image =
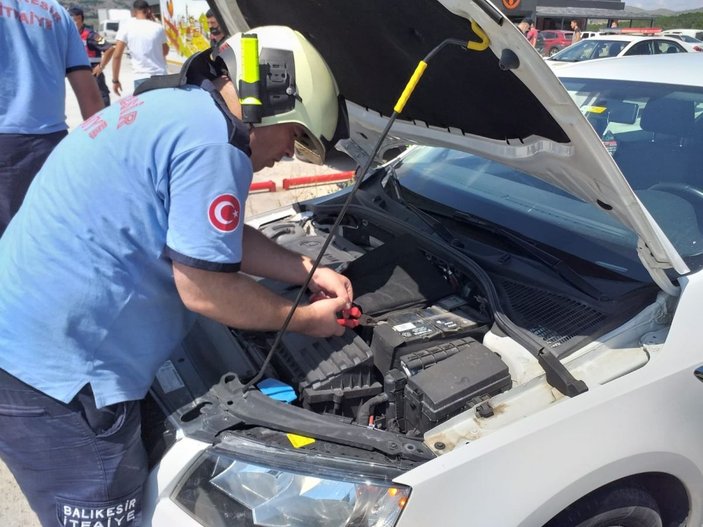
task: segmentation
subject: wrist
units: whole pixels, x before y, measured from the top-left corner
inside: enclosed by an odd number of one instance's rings
[[[120,81],[115,79],[113,79],[112,82],[114,84],[120,84]]]

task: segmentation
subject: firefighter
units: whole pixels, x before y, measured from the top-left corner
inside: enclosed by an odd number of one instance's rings
[[[93,28],[84,24],[84,13],[82,8],[78,6],[73,6],[68,10],[75,23],[85,47],[91,66],[93,75],[97,82],[101,96],[106,107],[110,105],[110,92],[105,80],[104,69],[110,61],[114,52],[114,46],[106,41],[104,37],[93,30]]]
[[[254,275],[302,286],[314,264],[310,258],[284,248],[244,223],[245,204],[253,173],[295,153],[320,163],[339,138],[348,137],[347,112],[331,72],[318,51],[299,33],[284,27],[261,27],[248,36],[234,35],[213,54],[211,49],[193,56],[180,74],[149,79],[131,96],[124,97],[72,131],[56,148],[36,178],[27,198],[0,241],[0,406],[11,410],[0,413],[0,452],[44,526],[75,525],[137,527],[149,463],[140,433],[140,400],[145,396],[158,370],[189,331],[197,313],[238,329],[278,331],[288,314],[292,302],[250,277]],[[322,338],[345,333],[335,313],[351,306],[353,291],[350,281],[330,268],[320,267],[312,275],[308,288],[323,299],[299,307],[290,321],[290,330]],[[288,75],[258,75],[279,66]]]

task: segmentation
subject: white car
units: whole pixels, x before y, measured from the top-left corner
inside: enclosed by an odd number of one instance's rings
[[[666,36],[607,35],[599,35],[576,43],[546,59],[547,64],[554,68],[570,63],[596,59],[638,55],[668,54],[688,52],[688,47],[680,40]]]
[[[663,31],[662,30],[662,34],[667,35],[685,35],[699,40],[703,40],[703,29],[671,29]]]
[[[666,33],[666,36],[682,41],[683,45],[690,51],[695,51],[699,52],[703,51],[703,41],[693,37],[686,34],[670,33]],[[699,33],[703,36],[703,32]]]
[[[581,34],[581,38],[583,39],[592,38],[600,35],[600,32],[594,31],[582,31]]]
[[[307,35],[327,58],[346,100],[353,131],[344,148],[365,164],[395,109],[400,112],[380,150],[416,145],[364,176],[322,261],[352,277],[356,301],[377,325],[348,330],[342,338],[317,339],[286,333],[274,348],[275,335],[234,330],[202,318],[158,374],[144,417],[144,433],[153,465],[146,491],[145,525],[481,527],[702,525],[703,521],[703,323],[703,161],[703,54],[637,57],[570,65],[560,70],[559,80],[513,24],[488,2],[423,2],[405,10],[406,2],[367,0],[333,3],[218,0],[217,7],[228,25],[288,24]],[[280,243],[316,257],[353,189],[248,220]],[[428,67],[401,106],[399,96],[422,58]],[[270,288],[293,297],[299,292],[271,282]],[[244,388],[262,370],[265,380]]]

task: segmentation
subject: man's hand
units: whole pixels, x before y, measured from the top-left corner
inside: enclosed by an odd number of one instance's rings
[[[281,297],[244,274],[207,271],[191,267],[177,262],[173,262],[174,280],[180,296],[187,308],[234,328],[264,331],[279,331],[292,306],[290,300]],[[312,304],[299,306],[291,319],[290,330],[318,337],[326,337],[343,334],[345,328],[338,324],[336,313],[344,309],[347,302],[347,298],[326,298]]]
[[[290,325],[290,330],[316,337],[342,336],[346,328],[337,322],[337,313],[341,312],[346,306],[345,300],[340,298],[326,298],[314,302],[308,305],[302,305],[297,308]]]
[[[322,267],[318,267],[312,277],[309,286],[310,291],[324,298],[336,298],[344,301],[343,309],[350,309],[353,299],[353,289],[350,280],[346,277],[328,268]]]

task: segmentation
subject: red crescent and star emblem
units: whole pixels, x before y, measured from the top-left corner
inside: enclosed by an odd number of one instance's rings
[[[240,220],[240,214],[241,210],[240,203],[236,196],[229,194],[221,194],[211,201],[208,210],[208,217],[211,224],[214,228],[221,232],[229,232],[233,231],[238,227]]]

